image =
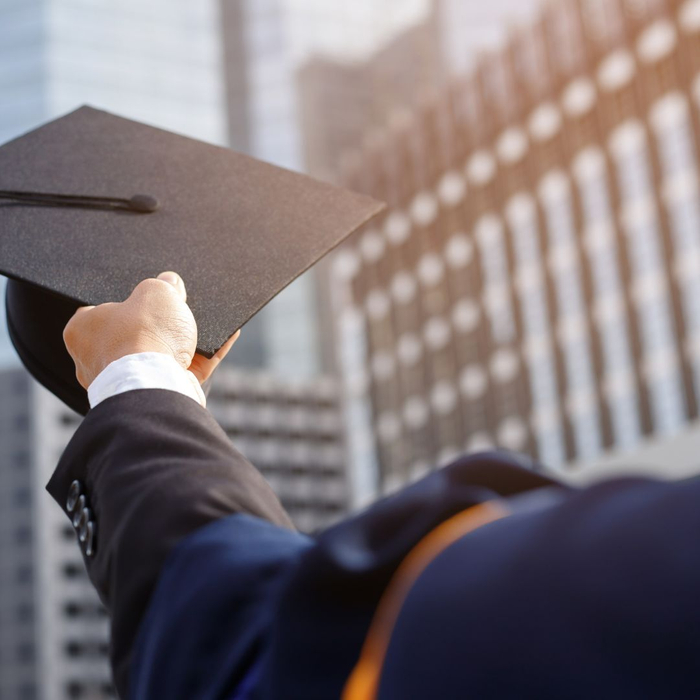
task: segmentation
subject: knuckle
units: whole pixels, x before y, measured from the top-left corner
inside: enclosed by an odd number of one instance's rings
[[[178,318],[171,320],[168,331],[169,341],[168,343],[175,358],[179,363],[185,366],[189,366],[195,349],[196,341],[196,335],[193,331],[192,325],[185,319]]]
[[[174,357],[177,363],[186,368],[189,367],[191,360],[191,355],[188,351],[181,347],[174,352]]]
[[[151,278],[149,278],[144,280],[137,284],[133,292],[138,295],[152,294],[161,288],[161,285],[166,284],[161,281]]]
[[[73,347],[75,343],[77,335],[76,325],[74,316],[69,321],[65,327],[63,331],[63,338],[64,342],[69,349]]]
[[[164,309],[171,308],[173,303],[179,301],[177,290],[172,285],[162,280],[152,279],[148,279],[139,283],[132,292],[131,299],[140,304],[146,305],[151,309]]]
[[[83,388],[87,389],[91,382],[91,378],[90,374],[86,371],[85,367],[79,362],[76,366],[76,377],[78,382]]]

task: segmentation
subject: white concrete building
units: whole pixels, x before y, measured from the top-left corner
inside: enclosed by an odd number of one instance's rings
[[[22,368],[0,371],[0,452],[2,456],[0,479],[0,698],[14,700],[61,700],[80,697],[107,698],[113,694],[107,657],[108,623],[103,609],[87,578],[73,527],[44,489],[64,448],[79,422],[79,417],[32,380]]]
[[[292,381],[279,379],[271,373],[252,373],[223,366],[218,370],[208,401],[209,409],[236,446],[262,473],[275,491],[297,527],[303,532],[314,532],[331,524],[342,516],[349,508],[349,492],[346,469],[343,420],[337,383],[329,377]]]
[[[498,49],[504,45],[507,39],[509,29],[533,18],[542,4],[542,0],[492,0],[485,2],[458,0],[437,0],[441,23],[446,61],[452,72],[456,74],[463,73],[473,67],[476,58],[480,52]]]

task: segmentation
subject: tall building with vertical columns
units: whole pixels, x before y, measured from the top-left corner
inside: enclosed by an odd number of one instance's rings
[[[0,371],[0,449],[3,453],[0,474],[0,561],[0,697],[21,700],[64,700],[68,698],[111,698],[113,693],[107,657],[109,630],[106,614],[87,578],[73,527],[44,489],[65,446],[79,423],[79,417],[33,381],[22,368]]]
[[[181,0],[94,2],[0,0],[0,144],[84,103],[220,145],[226,141],[218,31],[218,5],[214,0],[192,3]],[[0,447],[3,457],[0,473],[2,571],[0,575],[0,697],[24,700],[64,700],[68,698],[104,698],[113,696],[107,660],[108,621],[85,575],[72,527],[43,489],[77,423],[77,417],[29,380],[23,369],[7,370],[0,374]],[[7,367],[19,365],[6,335],[3,303],[0,321],[0,365]]]
[[[277,165],[306,172],[322,179],[332,175],[324,159],[339,153],[338,136],[343,137],[343,123],[353,130],[347,137],[351,143],[361,129],[355,107],[375,94],[379,103],[399,84],[385,75],[381,86],[360,71],[349,68],[338,75],[337,63],[361,60],[377,47],[424,4],[424,0],[356,0],[352,3],[329,3],[324,0],[218,0],[220,8],[225,94],[229,141],[232,148]],[[308,377],[331,370],[333,351],[325,319],[324,288],[315,268],[297,279],[248,324],[230,361],[256,369],[270,369],[285,377]],[[297,68],[306,61],[317,67],[300,87],[297,83]],[[439,53],[434,41],[424,71],[432,70],[432,57]],[[405,49],[391,64],[398,69],[407,56]],[[331,131],[328,111],[341,120]],[[316,157],[304,152],[312,145]],[[406,92],[405,80],[400,87]],[[328,58],[316,57],[319,52]]]
[[[371,421],[365,421],[378,449],[379,471],[362,479],[369,490],[389,490],[466,450],[497,446],[524,452],[558,470],[592,463],[691,427],[698,417],[700,314],[697,291],[700,254],[700,202],[698,192],[700,77],[700,3],[694,0],[559,0],[545,4],[536,19],[514,31],[504,48],[481,56],[473,71],[457,80],[433,101],[392,121],[380,134],[356,148],[344,182],[390,202],[389,212],[358,235],[355,245],[338,256],[336,271],[347,279],[345,291],[338,294],[340,323],[363,329],[365,362],[351,362],[347,381],[353,394],[364,393],[372,403]]]
[[[303,136],[305,166],[310,174],[327,179],[336,179],[343,154],[360,141],[371,128],[385,122],[391,113],[399,108],[415,106],[427,92],[438,89],[445,81],[447,72],[444,60],[437,12],[433,11],[422,21],[406,29],[362,61],[345,61],[323,56],[312,56],[299,70],[296,78],[299,94],[301,131]]]

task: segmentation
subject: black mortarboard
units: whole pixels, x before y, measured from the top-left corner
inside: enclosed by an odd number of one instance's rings
[[[73,409],[84,414],[88,411],[87,395],[75,379],[75,369],[61,339],[64,326],[78,306],[126,299],[138,282],[166,270],[176,270],[186,282],[189,303],[199,327],[198,351],[210,357],[228,338],[287,285],[382,208],[375,200],[266,164],[231,151],[127,120],[87,106],[0,147],[0,272],[9,276],[6,301],[9,334],[22,361],[34,377]]]

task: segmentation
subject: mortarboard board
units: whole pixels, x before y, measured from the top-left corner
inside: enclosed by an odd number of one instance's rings
[[[125,300],[139,281],[175,269],[186,281],[189,303],[198,325],[198,351],[210,357],[227,339],[288,284],[379,211],[383,205],[370,198],[256,160],[240,154],[84,106],[0,147],[0,272],[9,277],[6,295],[8,329],[18,354],[32,375],[73,409],[83,414],[88,410],[87,396],[75,377],[75,369],[62,341],[63,328],[78,306]]]

